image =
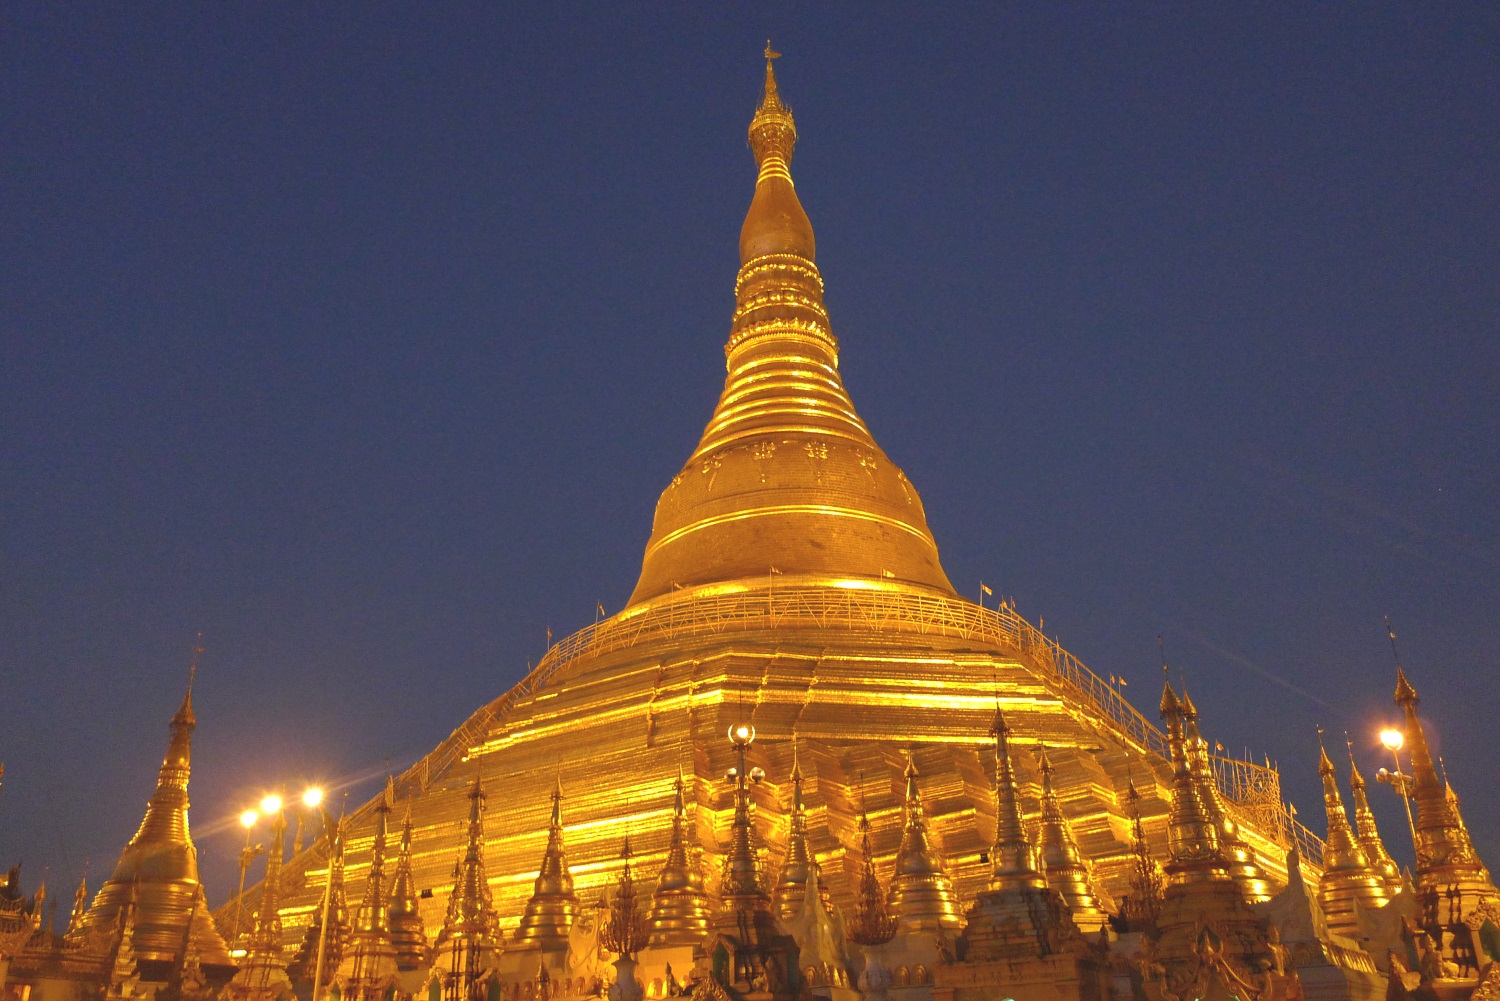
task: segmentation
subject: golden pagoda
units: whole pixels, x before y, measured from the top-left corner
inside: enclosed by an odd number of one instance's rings
[[[684,779],[680,767],[674,788],[670,839],[654,893],[648,923],[650,935],[649,944],[654,948],[692,947],[701,943],[707,934],[710,912],[699,861],[688,847],[688,822]]]
[[[1320,740],[1320,757],[1319,770],[1323,786],[1328,835],[1325,844],[1324,869],[1317,885],[1317,896],[1330,930],[1353,940],[1360,937],[1359,909],[1374,910],[1384,906],[1389,900],[1383,879],[1371,865],[1349,822],[1338,786],[1335,768]]]
[[[389,904],[389,920],[392,943],[395,949],[398,968],[405,972],[426,967],[428,958],[425,930],[418,906],[418,892],[412,873],[411,848],[412,821],[409,808],[404,819]]]
[[[1105,925],[1108,914],[1093,885],[1092,876],[1079,850],[1068,820],[1064,814],[1052,778],[1053,770],[1043,744],[1038,752],[1042,789],[1039,855],[1047,884],[1057,891],[1067,905],[1075,922],[1080,928],[1092,931]]]
[[[1346,737],[1350,766],[1351,795],[1354,807],[1354,823],[1359,844],[1366,854],[1367,859],[1382,880],[1388,895],[1393,895],[1401,890],[1403,879],[1400,869],[1388,852],[1379,833],[1375,818],[1368,800],[1366,783],[1355,761],[1352,742]]]
[[[926,920],[956,932],[956,913],[992,881],[987,853],[996,821],[988,754],[976,740],[1000,705],[1016,749],[1015,782],[1038,786],[1028,753],[1044,741],[1057,795],[1068,808],[1067,825],[1102,909],[1129,891],[1136,864],[1125,794],[1132,774],[1140,787],[1139,810],[1160,854],[1173,774],[1168,737],[1115,690],[1005,604],[987,609],[956,595],[943,570],[917,488],[878,446],[842,383],[811,226],[791,177],[797,127],[767,55],[763,93],[748,130],[757,173],[744,225],[727,343],[725,388],[697,446],[661,495],[635,590],[624,609],[560,641],[518,685],[483,707],[396,781],[394,791],[411,810],[412,885],[437,890],[415,904],[426,929],[440,928],[449,905],[452,861],[464,848],[468,794],[478,772],[507,798],[484,827],[488,887],[514,968],[547,973],[553,994],[590,989],[600,963],[584,907],[614,883],[621,840],[630,832],[636,872],[662,874],[651,903],[651,940],[689,950],[688,934],[735,934],[740,914],[788,915],[805,876],[817,870],[832,911],[854,915],[860,866],[898,875],[885,901],[898,922],[916,913],[919,887]],[[1210,754],[1200,746],[1188,782],[1213,788],[1211,828],[1236,832],[1236,866],[1270,884],[1284,879],[1286,851],[1295,830],[1315,868],[1319,842],[1286,815],[1275,770]],[[283,906],[287,936],[301,938],[326,886],[328,847],[320,840],[288,863]],[[350,816],[347,850],[351,868],[369,864],[378,816],[372,802]],[[741,757],[764,778],[740,791],[722,778]],[[862,855],[859,824],[861,775],[867,777],[871,856]],[[759,736],[743,748],[721,739],[727,728],[744,724]],[[906,773],[909,753],[921,763],[921,796]],[[649,994],[660,974],[649,968],[649,948],[639,959]],[[778,898],[765,870],[788,880]],[[811,779],[797,795],[794,774]],[[569,793],[565,827],[560,789]]]
[[[905,807],[905,822],[889,891],[889,909],[897,923],[897,933],[958,931],[963,922],[960,908],[939,847],[933,843],[927,824],[918,783],[919,773],[912,755],[908,755],[904,776],[906,784]]]
[[[1418,889],[1430,899],[1422,905],[1432,914],[1430,922],[1436,924],[1436,898],[1453,898],[1459,915],[1465,914],[1484,901],[1500,899],[1489,873],[1476,854],[1450,785],[1438,775],[1417,711],[1419,696],[1398,664],[1394,699],[1405,715],[1405,738],[1412,765],[1409,794],[1414,811],[1417,840],[1416,870]]]
[[[187,693],[171,720],[169,745],[140,827],[124,849],[112,874],[101,886],[77,933],[82,936],[98,933],[118,936],[122,909],[132,900],[130,948],[140,979],[165,982],[188,948],[196,954],[206,974],[218,984],[229,978],[236,968],[228,949],[211,916],[199,877],[196,848],[190,835],[188,786],[191,769],[191,736],[196,725],[190,680]]]

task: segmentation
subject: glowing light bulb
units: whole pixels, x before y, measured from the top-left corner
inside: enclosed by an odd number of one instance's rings
[[[242,825],[247,829],[253,827],[258,819],[258,813],[254,810],[246,810],[240,815],[239,820]]]
[[[275,813],[280,811],[282,807],[282,800],[280,796],[274,794],[270,794],[263,798],[260,804],[261,811],[267,814]]]
[[[302,794],[302,801],[304,805],[310,808],[315,808],[322,802],[324,793],[320,788],[314,787],[310,787]]]
[[[1388,728],[1380,731],[1379,738],[1382,744],[1388,749],[1394,751],[1400,750],[1404,744],[1404,735],[1400,730],[1392,728]]]

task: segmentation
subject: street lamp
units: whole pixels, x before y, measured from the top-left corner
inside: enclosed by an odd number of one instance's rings
[[[240,815],[239,821],[245,829],[245,844],[240,854],[239,877],[239,887],[237,895],[233,930],[230,942],[231,951],[239,937],[245,879],[249,867],[262,849],[258,846],[251,847],[252,830],[260,817],[255,809],[247,809]]]
[[[1399,757],[1399,752],[1404,745],[1404,734],[1400,729],[1389,727],[1382,730],[1379,735],[1380,743],[1392,753],[1395,770],[1389,777],[1390,783],[1399,794],[1404,804],[1413,845],[1414,853],[1419,855],[1417,833],[1412,812],[1407,777],[1403,774]]]
[[[316,787],[309,787],[301,796],[303,804],[309,808],[315,808],[319,806],[323,799],[323,790]]]

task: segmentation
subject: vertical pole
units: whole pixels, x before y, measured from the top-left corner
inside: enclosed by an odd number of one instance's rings
[[[1401,767],[1398,748],[1392,748],[1396,782],[1393,786],[1398,789],[1404,803],[1414,850],[1414,867],[1420,854],[1417,831],[1415,827],[1410,800],[1410,793],[1407,787],[1407,778]]]

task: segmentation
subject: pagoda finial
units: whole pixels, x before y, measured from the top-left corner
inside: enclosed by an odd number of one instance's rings
[[[1188,751],[1182,706],[1168,680],[1164,685],[1160,709],[1168,730],[1168,740],[1173,768],[1171,811],[1169,815],[1169,847],[1171,859],[1166,871],[1175,879],[1190,880],[1189,872],[1199,872],[1209,878],[1228,878],[1227,862],[1221,849],[1219,828],[1204,802]]]
[[[1125,902],[1124,912],[1130,921],[1151,926],[1160,915],[1164,889],[1161,867],[1153,855],[1145,833],[1140,810],[1140,795],[1131,777],[1127,791],[1127,808],[1131,819],[1133,870],[1130,883],[1131,890]]]
[[[992,849],[992,871],[990,889],[1025,886],[1040,887],[1044,885],[1044,879],[1038,871],[1034,847],[1026,835],[1009,747],[1010,730],[1001,711],[997,706],[994,729],[996,761],[996,806],[997,826],[996,839]]]
[[[786,855],[773,895],[778,920],[789,921],[800,912],[809,879],[818,866],[815,855],[809,848],[807,842],[807,820],[803,794],[803,776],[794,746],[793,768],[791,773],[792,797]]]
[[[758,781],[759,769],[747,771],[746,754],[755,737],[755,728],[748,723],[740,722],[729,727],[729,737],[737,755],[737,764],[728,776],[734,783],[734,812],[730,835],[730,844],[724,856],[721,883],[721,896],[726,913],[755,914],[769,912],[771,900],[765,891],[750,815],[750,787],[752,781]]]
[[[82,931],[82,923],[88,907],[87,886],[87,869],[81,878],[75,893],[74,901],[65,935],[70,937],[75,936]]]
[[[667,855],[654,892],[649,920],[650,944],[654,946],[696,945],[703,940],[707,932],[710,914],[699,867],[689,853],[687,843],[687,814],[684,776],[680,764],[674,787],[672,827]]]
[[[547,842],[531,896],[516,932],[517,942],[539,942],[544,949],[555,949],[566,945],[568,933],[577,915],[578,902],[570,869],[566,859],[561,805],[563,794],[559,773],[551,797],[551,806]]]
[[[860,879],[857,888],[854,920],[849,938],[860,944],[870,946],[879,945],[892,940],[897,929],[897,919],[886,910],[885,896],[879,883],[871,837],[871,826],[861,789],[861,810],[858,824],[861,835],[861,848],[862,858]]]
[[[1060,894],[1072,913],[1076,924],[1082,928],[1091,928],[1101,925],[1107,917],[1094,886],[1091,873],[1079,849],[1068,820],[1062,810],[1052,779],[1053,770],[1045,744],[1038,749],[1038,763],[1041,776],[1042,794],[1041,798],[1040,853],[1047,883]]]
[[[757,193],[741,233],[741,264],[768,253],[792,253],[811,261],[814,257],[814,240],[811,225],[796,198],[789,169],[798,136],[791,110],[781,100],[772,61],[780,56],[768,46],[763,96],[749,127],[748,138],[758,168]]]
[[[418,969],[426,961],[426,944],[425,929],[419,910],[418,895],[412,871],[412,815],[408,806],[403,823],[396,868],[389,903],[389,918],[392,943],[395,948],[398,968],[404,971]]]
[[[918,783],[919,773],[912,755],[908,753],[905,771],[905,822],[888,896],[889,908],[902,933],[919,932],[956,931],[962,928],[961,912],[939,848],[934,844],[927,826]]]
[[[457,981],[455,996],[461,998],[472,997],[474,983],[495,967],[501,945],[495,931],[496,921],[483,858],[483,821],[485,798],[481,768],[477,766],[468,793],[469,804],[467,839],[464,850],[454,864],[453,886],[443,924],[435,942],[433,968],[450,971]]]
[[[358,917],[357,931],[369,934],[389,934],[388,907],[384,882],[384,870],[387,852],[388,818],[393,809],[394,793],[393,777],[389,776],[375,807],[376,821],[370,868],[367,881],[366,892]]]
[[[1358,909],[1374,910],[1384,905],[1388,900],[1384,882],[1372,867],[1349,822],[1337,783],[1336,771],[1323,743],[1323,732],[1321,726],[1318,730],[1320,750],[1319,772],[1322,780],[1327,827],[1323,872],[1318,883],[1318,898],[1333,931],[1354,937],[1359,934]]]

